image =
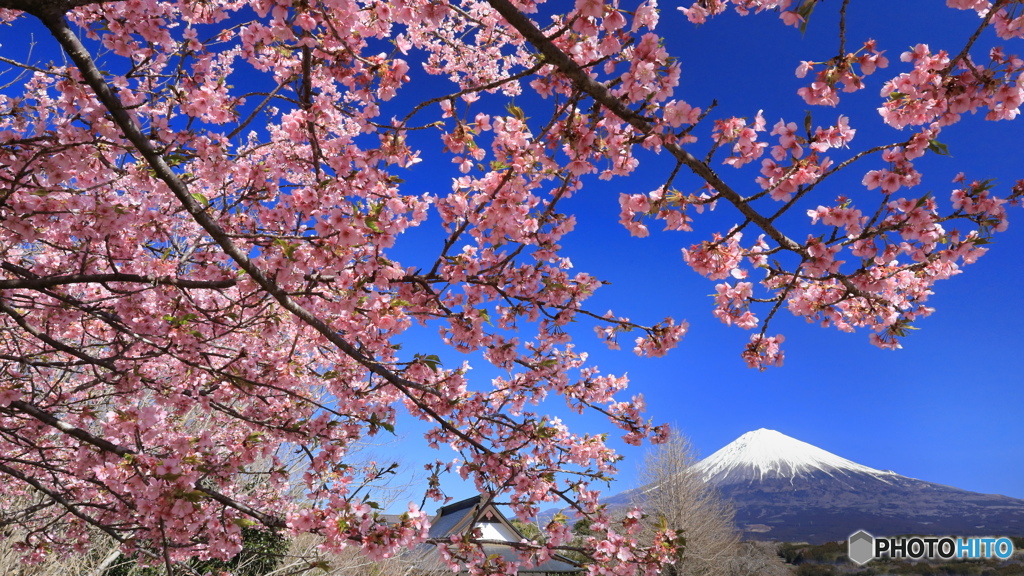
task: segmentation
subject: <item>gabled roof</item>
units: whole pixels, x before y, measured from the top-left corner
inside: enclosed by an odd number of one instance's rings
[[[484,501],[482,495],[478,495],[440,508],[431,523],[429,534],[430,539],[445,539],[456,534],[462,534],[481,524],[495,524],[495,533],[508,535],[501,538],[507,541],[516,543],[525,538],[493,503]],[[557,555],[540,565],[532,568],[522,567],[519,572],[525,574],[556,574],[579,573],[583,570],[578,564],[566,558]],[[482,546],[486,555],[497,555],[508,561],[519,561],[516,549],[510,545],[504,545],[489,538]],[[436,548],[430,547],[430,553],[437,554]]]
[[[432,521],[429,533],[429,538],[446,538],[454,534],[464,532],[467,528],[482,500],[482,496],[478,495],[446,506],[439,509],[437,515]]]

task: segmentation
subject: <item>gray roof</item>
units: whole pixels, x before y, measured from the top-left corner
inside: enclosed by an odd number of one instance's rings
[[[445,539],[455,533],[468,529],[473,518],[478,513],[483,500],[481,495],[439,508],[437,515],[432,521],[428,536],[432,539]],[[525,574],[561,574],[582,572],[582,568],[569,559],[556,555],[540,565],[532,568],[522,567],[519,572]],[[519,554],[513,546],[488,542],[482,545],[485,555],[496,555],[507,561],[520,561]],[[433,544],[425,543],[415,547],[409,552],[425,563],[436,563],[439,559],[439,553]],[[518,535],[522,536],[497,508],[490,505],[495,514]]]
[[[443,507],[438,512],[438,516],[433,519],[429,533],[429,538],[445,538],[452,535],[458,525],[475,513],[482,499],[480,495]]]

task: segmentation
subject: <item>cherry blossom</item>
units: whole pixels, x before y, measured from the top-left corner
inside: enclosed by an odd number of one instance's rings
[[[802,55],[791,63],[803,84],[790,97],[814,107],[802,122],[767,109],[721,111],[694,96],[681,63],[666,47],[659,25],[728,25],[720,16],[730,6],[743,16],[777,12],[764,26],[814,26],[815,0],[704,0],[661,14],[657,2],[378,1],[160,0],[0,0],[5,43],[27,40],[27,24],[46,26],[59,65],[2,60],[21,80],[0,94],[0,375],[0,499],[39,507],[11,518],[27,561],[76,550],[98,529],[146,563],[232,557],[241,547],[241,527],[254,525],[290,536],[317,534],[326,552],[355,547],[374,560],[427,540],[430,521],[417,503],[391,521],[364,495],[394,471],[354,457],[362,442],[391,434],[405,417],[425,421],[424,448],[454,453],[428,461],[424,500],[445,501],[443,478],[466,483],[526,520],[546,506],[569,507],[573,516],[551,521],[544,543],[523,542],[517,561],[488,558],[472,533],[438,545],[450,564],[479,574],[508,572],[543,561],[569,542],[571,522],[586,516],[595,532],[582,547],[593,574],[651,574],[676,555],[681,536],[667,530],[641,543],[636,512],[614,521],[603,511],[597,486],[615,472],[619,458],[606,435],[580,435],[553,413],[554,401],[575,413],[599,413],[627,444],[664,440],[668,429],[643,417],[644,400],[624,376],[599,372],[573,326],[583,324],[609,346],[660,357],[681,343],[689,327],[671,302],[658,318],[631,320],[620,311],[593,312],[589,300],[605,282],[575,265],[561,245],[578,223],[568,198],[603,201],[591,188],[600,179],[618,186],[619,222],[631,235],[686,234],[677,262],[716,282],[710,314],[751,334],[740,358],[755,369],[783,364],[785,336],[767,331],[779,312],[844,331],[866,330],[872,344],[894,349],[933,309],[927,304],[937,282],[957,275],[982,255],[1024,193],[1024,183],[1007,187],[978,174],[924,187],[923,155],[948,156],[943,129],[958,122],[1017,120],[1024,97],[1024,60],[989,40],[1022,37],[1016,2],[948,0],[949,7],[977,12],[977,34],[961,46],[916,44],[890,65],[884,45],[863,37],[848,51],[845,17],[839,17],[838,52]],[[666,163],[664,185],[637,191],[628,176]],[[887,125],[893,141],[862,145],[856,131],[868,121]],[[866,118],[847,113],[841,92],[879,99]],[[404,351],[400,345],[417,329],[436,335],[436,349]],[[491,364],[501,375],[486,380],[473,373],[473,361]],[[439,173],[451,175],[429,193],[416,182]],[[728,223],[702,229],[711,210]]]

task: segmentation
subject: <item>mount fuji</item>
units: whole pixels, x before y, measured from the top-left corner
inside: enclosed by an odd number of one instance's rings
[[[1004,496],[982,494],[902,476],[890,470],[879,470],[859,464],[773,430],[761,429],[745,434],[695,465],[694,470],[715,486],[723,498],[733,501],[736,511],[735,522],[748,540],[804,541],[815,543],[846,539],[850,534],[863,529],[877,536],[907,534],[977,536],[1024,536],[1024,501]],[[608,498],[609,505],[624,504],[643,492],[643,488]]]
[[[720,486],[733,484],[763,482],[770,480],[782,480],[794,484],[799,480],[810,480],[817,477],[843,482],[866,476],[888,483],[899,475],[891,471],[881,471],[858,464],[776,431],[762,428],[745,434],[697,464],[695,468],[703,475],[705,480]]]

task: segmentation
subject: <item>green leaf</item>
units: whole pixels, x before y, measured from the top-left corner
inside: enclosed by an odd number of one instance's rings
[[[188,492],[184,492],[181,494],[181,498],[192,503],[197,503],[207,498],[204,493],[197,491],[190,491]]]
[[[364,219],[366,227],[376,233],[380,233],[382,232],[381,228],[377,225],[377,218],[368,216]]]
[[[797,14],[803,18],[799,28],[801,33],[805,33],[807,25],[809,22],[810,17],[816,6],[818,0],[805,0],[796,10]]]
[[[293,255],[297,247],[297,245],[291,243],[281,238],[276,238],[273,243],[281,248],[282,252],[287,259],[291,260],[293,259]]]
[[[975,192],[981,192],[985,191],[990,190],[995,186],[996,180],[991,178],[982,181],[977,185],[973,187]]]
[[[243,445],[262,442],[264,439],[264,434],[261,432],[254,432],[249,434],[245,440],[243,441]]]
[[[209,201],[206,196],[198,192],[194,192],[190,194],[194,200],[202,205],[204,208],[209,207]]]
[[[186,325],[197,318],[197,315],[192,313],[188,313],[180,317],[175,317],[169,314],[162,317],[163,320],[171,324],[172,326],[180,328]]]
[[[380,419],[376,413],[372,413],[368,421],[371,429],[371,433],[375,431],[378,428],[382,428],[391,434],[395,434],[395,429],[393,425],[385,421],[380,420]]]
[[[437,372],[441,363],[440,358],[436,355],[425,355],[417,354],[413,357],[417,360],[428,366],[432,371]]]
[[[509,102],[506,107],[507,111],[513,116],[521,121],[525,121],[528,119],[522,109],[515,105]]]
[[[952,157],[948,150],[948,146],[934,139],[930,139],[928,145],[928,149],[933,152],[937,154]]]
[[[183,154],[179,153],[172,153],[165,156],[165,160],[170,167],[175,167],[189,161],[189,157]]]

